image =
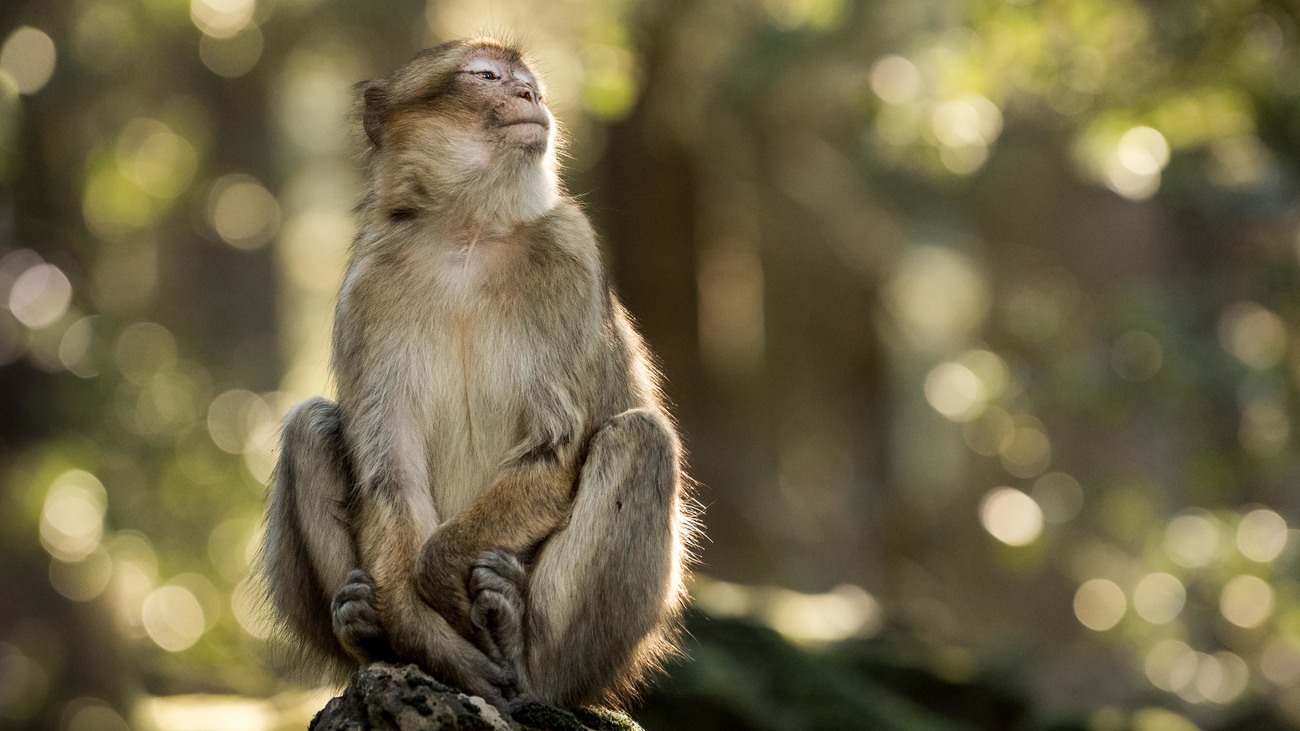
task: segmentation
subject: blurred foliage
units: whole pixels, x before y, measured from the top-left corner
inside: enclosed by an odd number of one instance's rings
[[[378,6],[337,0],[11,0],[0,12],[0,584],[0,725],[49,729],[299,727],[326,696],[298,689],[259,661],[265,630],[246,571],[256,539],[279,419],[296,400],[329,390],[325,375],[331,306],[352,231],[347,211],[360,193],[344,123],[354,81],[386,73],[423,45],[487,30],[521,38],[537,58],[569,134],[565,178],[606,235],[618,284],[663,363],[707,504],[710,541],[696,595],[705,611],[771,629],[695,619],[694,663],[680,666],[647,710],[646,727],[821,728],[1255,728],[1300,726],[1300,506],[1296,426],[1300,360],[1300,17],[1288,0],[761,0],[531,0],[507,4],[404,0]]]
[[[740,731],[763,731],[794,728],[821,731],[957,731],[985,729],[1017,729],[1023,731],[1081,731],[1092,728],[1174,731],[1195,728],[1187,719],[1158,705],[1157,699],[1127,715],[1110,706],[1083,713],[1042,713],[1028,696],[1023,669],[1004,662],[975,671],[966,657],[935,658],[930,649],[895,627],[872,639],[845,640],[813,651],[793,647],[781,635],[762,625],[695,612],[688,617],[690,661],[677,665],[646,700],[638,719],[648,728],[722,728]],[[1260,731],[1294,728],[1291,724],[1264,706],[1242,706],[1209,728]]]

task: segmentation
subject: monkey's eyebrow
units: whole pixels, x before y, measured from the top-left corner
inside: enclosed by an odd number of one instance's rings
[[[460,70],[461,73],[479,73],[483,71],[491,71],[499,75],[504,76],[505,72],[500,63],[491,60],[481,59],[474,59],[465,64]]]

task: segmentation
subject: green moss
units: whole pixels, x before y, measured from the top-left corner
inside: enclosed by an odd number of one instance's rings
[[[529,703],[513,713],[511,717],[523,727],[540,731],[585,731],[584,726],[571,714],[556,708],[538,703]]]
[[[574,709],[573,715],[585,726],[596,731],[642,731],[641,727],[626,714],[605,708],[595,707]]]
[[[523,727],[537,731],[643,731],[641,727],[625,714],[608,709],[595,707],[576,709],[570,712],[538,703],[531,703],[512,713],[512,718]]]

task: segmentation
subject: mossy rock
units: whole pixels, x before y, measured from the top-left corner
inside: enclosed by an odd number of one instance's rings
[[[414,665],[397,666],[383,663],[377,663],[359,670],[341,695],[331,700],[311,722],[310,731],[568,731],[641,731],[640,727],[626,715],[605,709],[580,709],[568,711],[538,703],[529,703],[507,715],[481,698],[467,695],[434,679]]]

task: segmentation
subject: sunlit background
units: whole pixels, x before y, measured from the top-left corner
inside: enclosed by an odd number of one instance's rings
[[[332,691],[289,681],[263,661],[267,626],[248,576],[282,415],[296,400],[327,392],[328,333],[360,188],[345,122],[353,82],[382,75],[428,44],[490,30],[522,41],[537,59],[569,137],[565,177],[607,241],[616,283],[662,362],[708,513],[695,599],[702,616],[766,626],[813,659],[844,647],[905,647],[898,662],[958,688],[995,684],[1030,708],[1018,727],[1159,730],[1300,728],[1300,461],[1295,430],[1300,376],[1300,10],[1288,0],[604,0],[393,0],[7,0],[0,16],[0,729],[301,729]],[[787,680],[755,677],[705,646],[668,683],[678,693],[756,701]],[[794,710],[753,728],[822,728]],[[916,700],[941,713],[950,696]]]

